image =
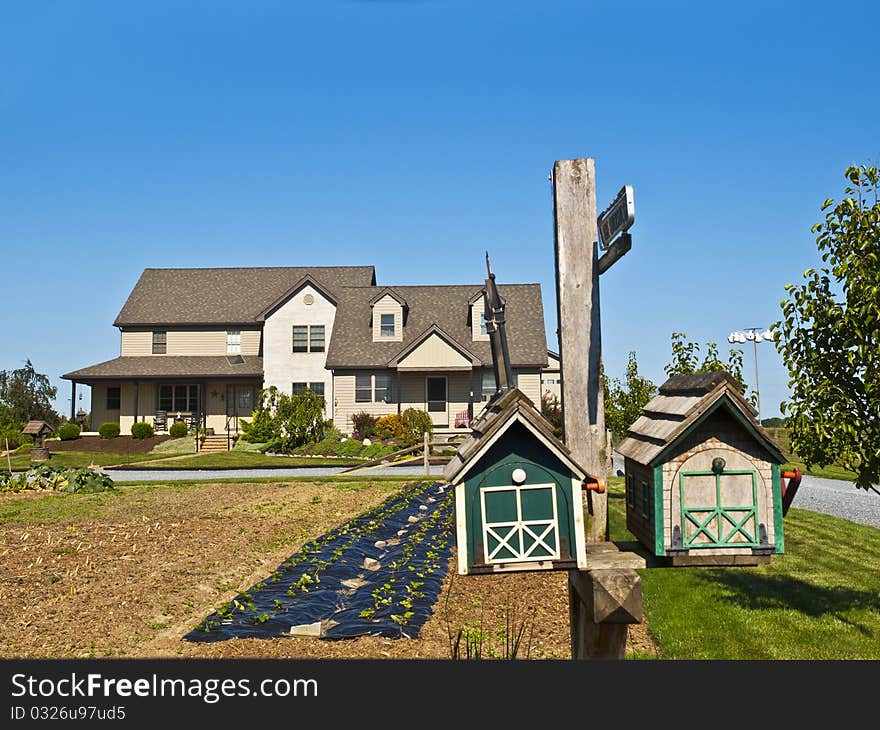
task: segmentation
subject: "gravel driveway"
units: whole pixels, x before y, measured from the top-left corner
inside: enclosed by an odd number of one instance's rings
[[[862,524],[880,528],[880,495],[872,491],[859,489],[851,482],[808,476],[804,476],[800,487],[792,503],[792,507],[832,515]]]

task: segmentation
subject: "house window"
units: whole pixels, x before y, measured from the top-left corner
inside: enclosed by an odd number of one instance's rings
[[[241,354],[241,335],[240,330],[227,330],[227,354]]]
[[[651,509],[650,499],[651,495],[648,483],[643,480],[640,484],[640,489],[641,503],[640,510],[643,517],[648,518],[650,514],[650,507]]]
[[[292,329],[292,350],[294,353],[317,352],[325,352],[325,329],[324,325],[294,325]]]
[[[635,506],[635,490],[634,477],[631,475],[627,475],[626,480],[626,502],[629,507],[634,508]]]
[[[313,382],[309,384],[309,389],[317,395],[323,397],[325,394],[325,382]]]
[[[108,386],[106,393],[106,410],[120,410],[121,394],[121,388],[118,386]]]
[[[324,352],[325,348],[325,329],[323,325],[312,325],[310,328],[310,352]]]
[[[380,315],[380,331],[381,337],[385,338],[386,337],[391,338],[395,336],[395,315],[392,313],[384,313]]]
[[[308,352],[308,325],[293,325],[292,344],[292,350],[294,353],[301,352]]]
[[[198,386],[194,384],[189,385],[183,384],[178,385],[161,385],[159,388],[159,410],[170,412],[190,412],[194,413],[198,411]]]
[[[305,382],[294,382],[292,385],[292,394],[295,396],[300,394],[304,392],[308,388],[308,384]]]
[[[480,321],[479,330],[480,335],[484,336],[488,335],[486,319],[485,311],[481,311],[479,317]]]
[[[375,374],[375,387],[374,402],[379,402],[390,403],[393,399],[392,378],[390,374]]]
[[[167,331],[152,331],[152,354],[166,354],[167,350]]]
[[[494,372],[483,372],[482,377],[481,396],[484,401],[488,400],[496,393],[496,385]]]
[[[239,390],[238,395],[239,404],[238,405],[240,412],[251,412],[253,409],[253,396],[251,388],[246,387]]]
[[[372,402],[372,376],[368,373],[358,373],[355,377],[355,402],[359,403]]]

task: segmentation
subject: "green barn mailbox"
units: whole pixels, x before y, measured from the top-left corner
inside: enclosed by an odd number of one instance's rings
[[[573,459],[566,447],[554,436],[552,427],[525,395],[514,387],[496,394],[472,426],[473,432],[446,467],[444,477],[454,486],[459,574],[546,570],[586,569],[582,490],[586,488],[605,489],[601,481],[591,477]]]

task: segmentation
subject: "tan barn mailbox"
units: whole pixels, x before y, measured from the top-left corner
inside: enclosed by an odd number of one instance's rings
[[[718,565],[753,564],[769,561],[772,554],[784,552],[782,480],[779,468],[786,458],[755,418],[754,408],[745,400],[729,373],[720,372],[672,377],[660,387],[658,395],[647,404],[618,449],[625,459],[627,528],[657,556],[668,556],[673,565]]]

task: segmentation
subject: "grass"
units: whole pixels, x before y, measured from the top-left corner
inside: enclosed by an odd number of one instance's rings
[[[150,465],[149,469],[200,469],[213,468],[217,469],[271,467],[285,468],[305,466],[315,467],[334,466],[349,466],[361,463],[359,459],[301,457],[274,456],[241,450],[228,451],[201,455],[188,458],[160,462]]]
[[[773,427],[765,429],[789,461],[782,466],[782,470],[792,470],[796,467],[801,469],[804,474],[811,476],[848,481],[855,481],[856,474],[835,464],[824,466],[812,465],[808,468],[790,449],[790,439],[788,429],[783,427]]]
[[[48,463],[54,466],[69,467],[80,467],[93,465],[100,466],[105,466],[136,462],[145,462],[160,458],[166,455],[149,453],[145,454],[127,454],[108,452],[91,452],[64,451],[60,452],[53,452]],[[21,471],[29,469],[36,464],[31,463],[30,452],[12,455],[10,459],[13,471]],[[7,469],[7,461],[4,456],[0,461],[0,468]]]
[[[785,519],[786,554],[774,556],[770,564],[754,567],[720,568],[652,568],[639,571],[642,577],[645,610],[650,628],[658,642],[662,659],[772,660],[787,659],[880,659],[880,530],[821,514],[792,509]],[[613,540],[633,540],[626,528],[622,478],[609,479],[609,524]]]

